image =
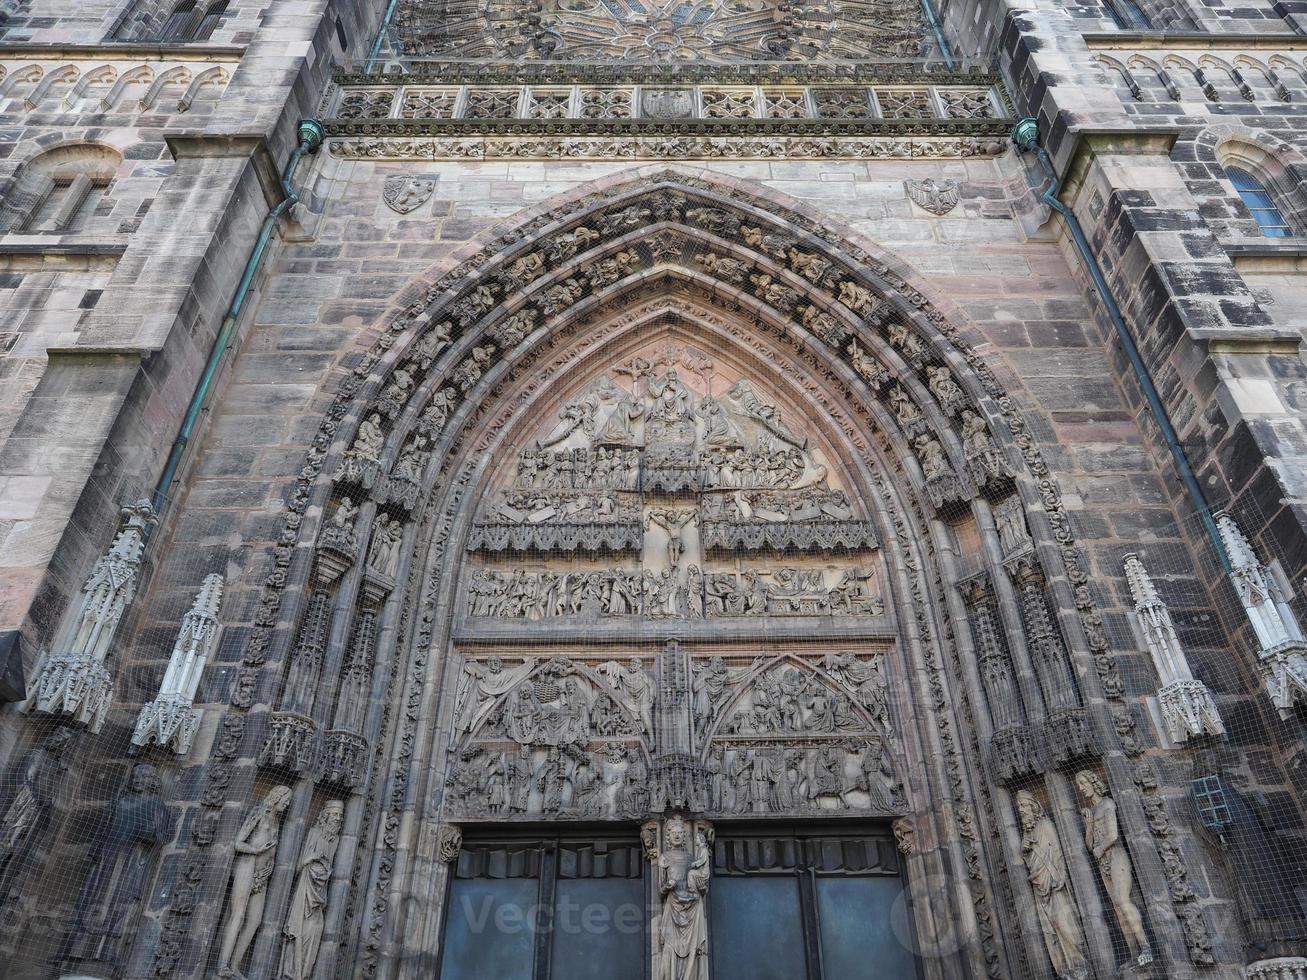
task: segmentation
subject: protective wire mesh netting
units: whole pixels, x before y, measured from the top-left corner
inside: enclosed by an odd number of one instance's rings
[[[804,923],[802,968],[854,947],[847,931],[824,934],[838,894],[861,895],[889,923],[875,940],[936,957],[976,940],[974,891],[958,879],[912,880],[913,831],[891,821],[912,809],[929,780],[909,771],[912,732],[956,739],[983,789],[988,865],[973,857],[1003,915],[1027,933],[1007,954],[1024,976],[1116,965],[1160,951],[1163,923],[1179,919],[1191,959],[1202,964],[1217,940],[1272,954],[1305,937],[1298,687],[1302,558],[1280,551],[1279,520],[1248,496],[1217,529],[1229,568],[1208,540],[1208,526],[1175,502],[1083,501],[1070,515],[1087,577],[1084,602],[1059,569],[1046,514],[1006,477],[951,503],[912,499],[906,470],[950,465],[928,432],[858,457],[780,350],[734,348],[690,313],[659,311],[549,387],[528,413],[505,413],[507,436],[474,452],[458,525],[414,518],[427,480],[438,497],[456,481],[428,473],[435,447],[423,433],[392,448],[383,479],[380,451],[412,393],[415,379],[393,372],[350,438],[313,543],[293,565],[281,501],[233,526],[231,512],[195,493],[172,517],[186,548],[119,537],[72,604],[38,673],[63,654],[99,650],[113,670],[111,703],[93,698],[100,676],[70,660],[59,675],[61,704],[77,704],[74,725],[39,706],[5,730],[11,763],[0,785],[0,954],[30,972],[117,961],[130,976],[149,972],[157,936],[141,924],[168,906],[169,876],[190,846],[237,841],[247,847],[221,884],[206,973],[256,958],[291,975],[314,934],[289,923],[305,875],[337,876],[341,935],[349,936],[385,836],[397,833],[380,808],[415,752],[396,735],[403,712],[420,714],[430,822],[526,828],[543,823],[624,824],[633,836],[648,813],[684,809],[718,818],[796,823],[831,817],[867,829],[835,843],[713,843],[715,867],[810,876],[783,900]],[[592,264],[555,299],[561,309],[664,257],[742,282],[747,263],[668,230]],[[247,692],[237,665],[250,659],[262,588],[293,578],[301,591],[282,651]],[[630,863],[611,876],[533,858],[519,875],[493,839],[463,880],[548,881],[552,902],[563,881],[635,880]],[[935,833],[964,837],[976,810],[940,799],[941,814],[914,813],[921,849]],[[1084,748],[1085,704],[1107,702],[1117,738],[1105,761]],[[442,677],[430,702],[410,702],[410,656],[429,641]],[[937,566],[934,620],[916,620],[908,571]],[[1088,603],[1102,615],[1106,668],[1074,636]],[[1025,716],[1066,724],[1043,730],[1061,756],[1034,766],[1046,746],[1017,744]],[[256,737],[225,726],[227,703],[259,704]],[[795,306],[794,290],[758,271],[749,280],[774,303]],[[686,213],[689,223],[720,233],[732,216],[708,207]],[[912,886],[911,917],[880,886],[899,873]],[[291,793],[295,785],[293,854],[275,850]],[[1001,659],[1027,657],[1004,702]],[[919,678],[932,660],[943,664],[945,697]],[[285,887],[267,904],[275,857]],[[767,899],[740,883],[740,907]],[[443,616],[450,635],[417,637]],[[933,749],[914,758],[923,771],[940,764]],[[346,818],[355,852],[338,851]],[[250,777],[229,789],[235,759]]]

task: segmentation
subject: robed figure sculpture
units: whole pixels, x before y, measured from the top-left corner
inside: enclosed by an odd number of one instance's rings
[[[688,840],[688,829],[681,818],[673,817],[667,824],[665,844],[659,859],[659,888],[662,904],[659,926],[659,958],[657,980],[709,980],[707,935],[706,902],[709,879],[709,850],[705,836],[701,832],[694,846]]]

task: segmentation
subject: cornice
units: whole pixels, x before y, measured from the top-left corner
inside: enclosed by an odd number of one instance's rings
[[[328,137],[508,136],[566,138],[588,136],[612,137],[617,136],[654,137],[670,136],[713,137],[748,136],[789,136],[807,138],[826,136],[1009,136],[1013,120],[1003,117],[982,119],[868,119],[846,120],[807,119],[779,120],[758,119],[610,120],[569,119],[547,120],[466,120],[432,119],[325,120],[324,124]]]
[[[647,87],[665,87],[710,84],[748,84],[803,85],[829,83],[859,83],[878,84],[911,83],[1002,86],[1000,76],[993,70],[978,68],[967,71],[948,70],[942,63],[899,62],[806,64],[776,63],[645,65],[633,63],[514,63],[442,62],[410,62],[404,75],[377,71],[356,73],[337,68],[332,80],[343,86],[457,85],[461,84],[566,85],[639,85]]]
[[[1143,49],[1196,50],[1307,50],[1307,36],[1291,34],[1214,34],[1202,32],[1104,32],[1082,34],[1088,48],[1092,50],[1138,50]]]
[[[245,45],[166,45],[131,43],[103,43],[91,45],[59,44],[24,44],[0,43],[0,59],[22,58],[36,60],[129,60],[152,61],[218,61],[239,62],[246,50]]]

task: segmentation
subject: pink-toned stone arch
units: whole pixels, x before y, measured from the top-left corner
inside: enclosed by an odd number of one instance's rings
[[[401,294],[340,368],[338,389],[291,498],[275,576],[270,578],[234,688],[233,712],[273,703],[302,610],[315,539],[331,501],[359,489],[338,477],[357,430],[395,374],[442,324],[449,323],[449,345],[432,353],[421,381],[389,422],[379,469],[387,472],[435,393],[467,379],[451,416],[439,430],[415,507],[367,502],[359,525],[365,538],[371,515],[384,506],[405,521],[404,555],[385,614],[393,645],[381,654],[394,679],[388,700],[408,708],[394,714],[374,777],[392,788],[378,804],[377,826],[408,828],[376,838],[372,866],[358,869],[367,883],[357,941],[362,956],[421,956],[438,925],[420,918],[400,925],[386,914],[438,874],[431,859],[441,791],[434,732],[420,720],[439,717],[449,690],[442,672],[456,605],[459,546],[487,477],[475,458],[511,444],[513,414],[548,404],[547,386],[563,392],[579,351],[635,304],[673,296],[685,300],[684,320],[714,316],[751,327],[830,407],[827,437],[861,456],[862,492],[877,495],[892,601],[900,611],[901,675],[913,704],[936,704],[913,721],[914,756],[937,760],[912,789],[910,802],[926,822],[959,805],[976,814],[1011,806],[1002,788],[988,785],[962,705],[981,710],[950,556],[949,512],[934,501],[908,437],[883,393],[895,386],[908,394],[958,473],[967,465],[955,414],[921,376],[925,363],[944,368],[991,435],[1010,472],[987,483],[972,479],[958,505],[980,529],[982,562],[997,575],[1000,561],[990,500],[1019,495],[1087,703],[1121,695],[1056,486],[1014,406],[973,346],[981,339],[963,315],[903,263],[812,210],[741,181],[651,168],[585,186],[537,207],[437,264]],[[922,876],[946,866],[973,867],[983,883],[995,866],[1020,860],[1009,817],[984,817],[984,833],[958,834],[936,826],[929,836],[947,842],[917,867]],[[588,272],[627,247],[640,249],[641,264],[551,312],[540,303],[552,287]],[[525,283],[508,274],[515,264],[584,227],[598,232]],[[983,971],[1003,957],[992,932],[982,929],[954,954]],[[709,251],[750,263],[744,281],[683,260]],[[983,884],[950,914],[993,922],[993,898]],[[505,353],[495,338],[509,318],[526,309],[543,310]],[[719,339],[743,360],[762,360],[743,332],[721,329]],[[474,377],[463,373],[475,350],[496,346]],[[873,361],[886,378],[873,382],[863,368]],[[769,284],[792,290],[793,300],[777,299]],[[851,358],[850,340],[866,355],[862,368]],[[829,321],[801,317],[799,307],[814,309]],[[829,343],[831,322],[848,335]],[[654,242],[682,242],[656,255]],[[1099,732],[1103,752],[1115,734]],[[821,260],[821,270],[793,254]]]

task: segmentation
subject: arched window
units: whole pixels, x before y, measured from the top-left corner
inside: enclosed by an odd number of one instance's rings
[[[54,149],[30,161],[22,167],[13,183],[6,191],[0,213],[0,231],[69,233],[86,229],[95,217],[122,160],[117,152],[107,147],[93,144],[80,144]]]
[[[1235,167],[1227,167],[1226,172],[1235,189],[1257,223],[1264,236],[1274,238],[1292,237],[1293,232],[1280,209],[1262,183],[1246,171]]]
[[[219,0],[207,9],[192,40],[203,41],[209,40],[228,9],[228,0]]]
[[[191,39],[193,27],[196,17],[196,0],[183,0],[174,7],[160,32],[160,40],[166,42],[174,42],[187,41]]]
[[[1139,31],[1151,30],[1152,26],[1147,16],[1135,0],[1106,0],[1106,5],[1118,27],[1124,30]]]

